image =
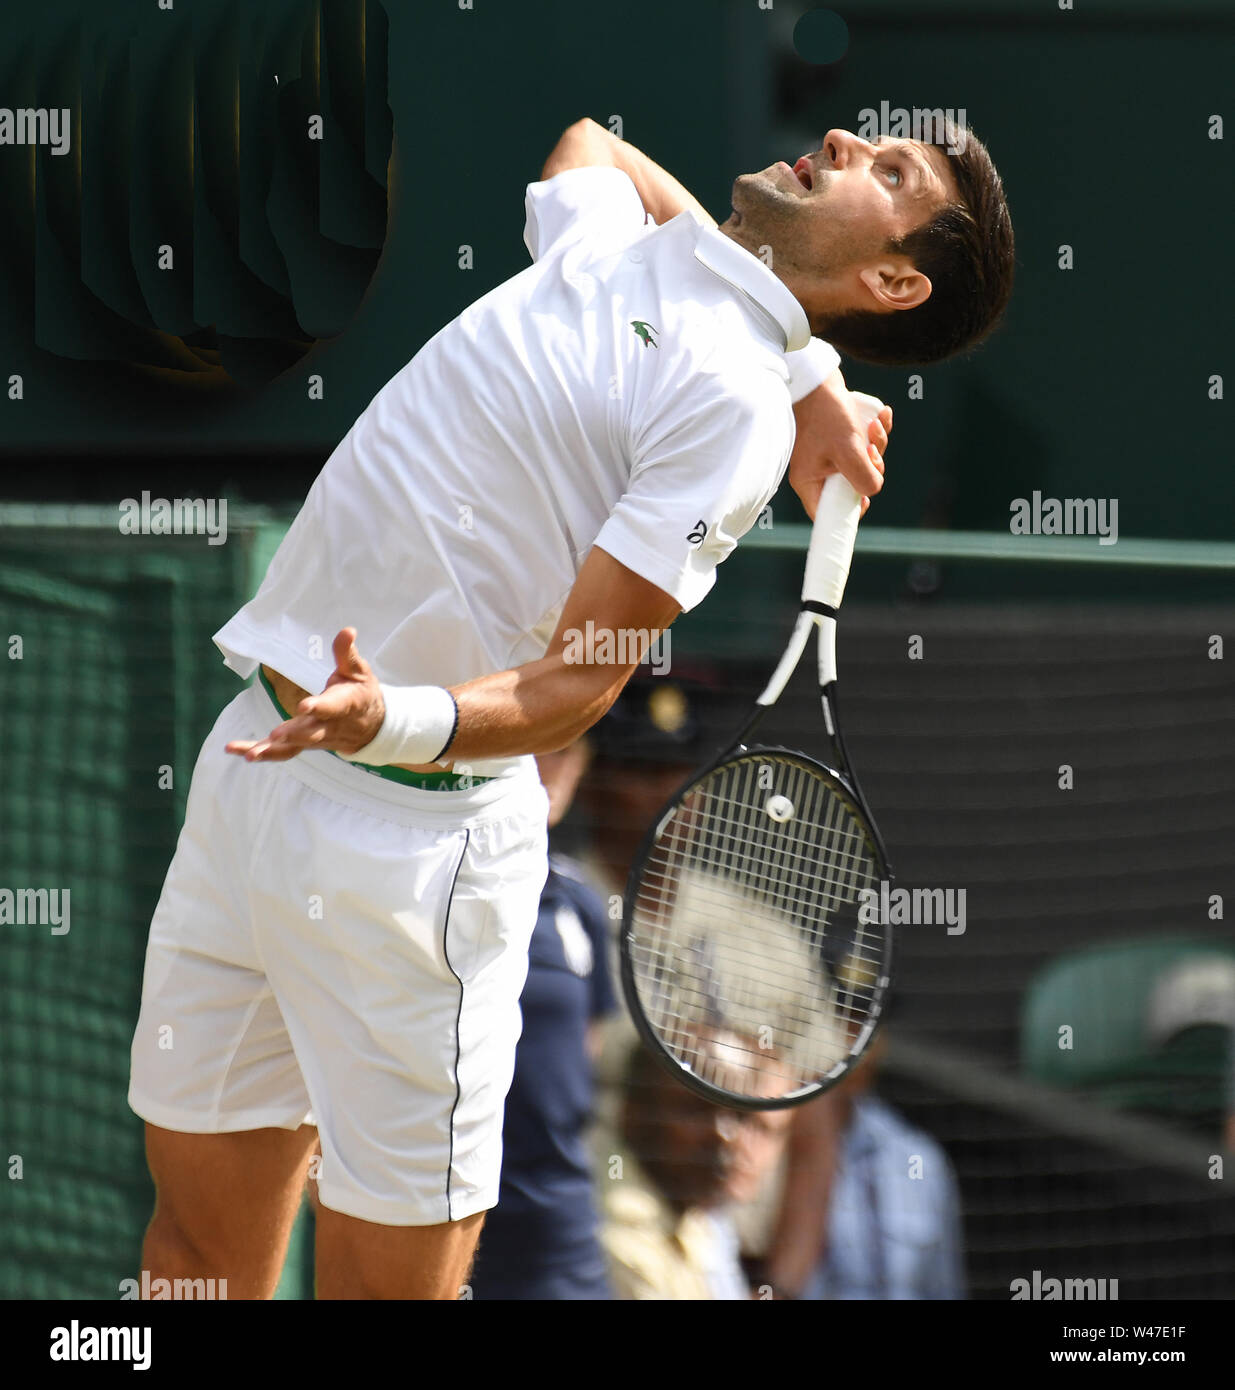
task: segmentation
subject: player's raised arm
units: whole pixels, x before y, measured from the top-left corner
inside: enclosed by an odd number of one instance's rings
[[[540,178],[548,179],[564,171],[584,167],[614,167],[627,174],[633,182],[645,209],[656,223],[662,224],[686,209],[707,226],[715,228],[717,223],[683,185],[636,147],[617,137],[592,119],[585,117],[568,127],[547,159]]]

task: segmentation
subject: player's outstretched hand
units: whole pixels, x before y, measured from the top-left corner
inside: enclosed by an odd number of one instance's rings
[[[334,670],[321,694],[307,697],[298,704],[295,716],[277,727],[263,740],[229,742],[225,750],[251,761],[287,761],[305,749],[318,749],[353,754],[371,742],[381,727],[386,713],[379,682],[356,648],[356,628],[344,628],[333,641]]]
[[[892,427],[892,409],[886,406],[868,427],[838,373],[795,404],[796,436],[789,466],[789,481],[812,521],[824,483],[836,472],[843,474],[863,498],[862,515],[867,511],[871,499],[883,486],[884,465],[883,456]]]

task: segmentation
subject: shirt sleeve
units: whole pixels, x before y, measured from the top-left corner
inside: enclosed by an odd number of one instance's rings
[[[717,568],[755,522],[777,489],[787,467],[794,440],[795,421],[781,378],[769,372],[764,380],[730,392],[719,379],[684,412],[677,406],[672,420],[645,429],[633,445],[634,462],[628,487],[597,536],[595,545],[669,594],[685,611],[694,608],[714,586]]]
[[[524,240],[534,262],[551,252],[586,239],[597,244],[598,250],[619,249],[637,237],[651,224],[630,176],[614,167],[590,166],[563,171],[549,179],[528,184],[525,197],[526,217]]]
[[[806,347],[785,354],[785,362],[790,374],[790,400],[795,404],[824,382],[840,365],[840,356],[831,345],[818,338],[812,338]]]

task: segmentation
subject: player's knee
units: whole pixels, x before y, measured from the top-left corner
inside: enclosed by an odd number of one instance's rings
[[[220,1263],[220,1253],[204,1232],[195,1230],[193,1224],[180,1218],[172,1209],[159,1205],[148,1227],[143,1246],[143,1267],[151,1272],[173,1277],[177,1274],[187,1277],[204,1277],[227,1272],[213,1267]]]

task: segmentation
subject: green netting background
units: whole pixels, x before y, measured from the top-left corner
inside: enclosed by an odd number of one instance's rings
[[[138,1007],[147,928],[181,824],[193,760],[218,711],[240,687],[208,639],[244,598],[261,526],[230,527],[226,545],[209,546],[204,537],[128,537],[96,525],[68,525],[69,515],[49,507],[38,524],[7,526],[0,538],[0,703],[4,720],[0,774],[0,886],[69,890],[69,932],[54,936],[49,926],[1,925],[0,1024],[4,1067],[0,1074],[0,1158],[8,1173],[0,1183],[0,1298],[118,1297],[120,1280],[135,1275],[153,1193],[145,1168],[141,1123],[126,1106],[129,1047]],[[22,639],[21,659],[10,659],[14,634]]]

